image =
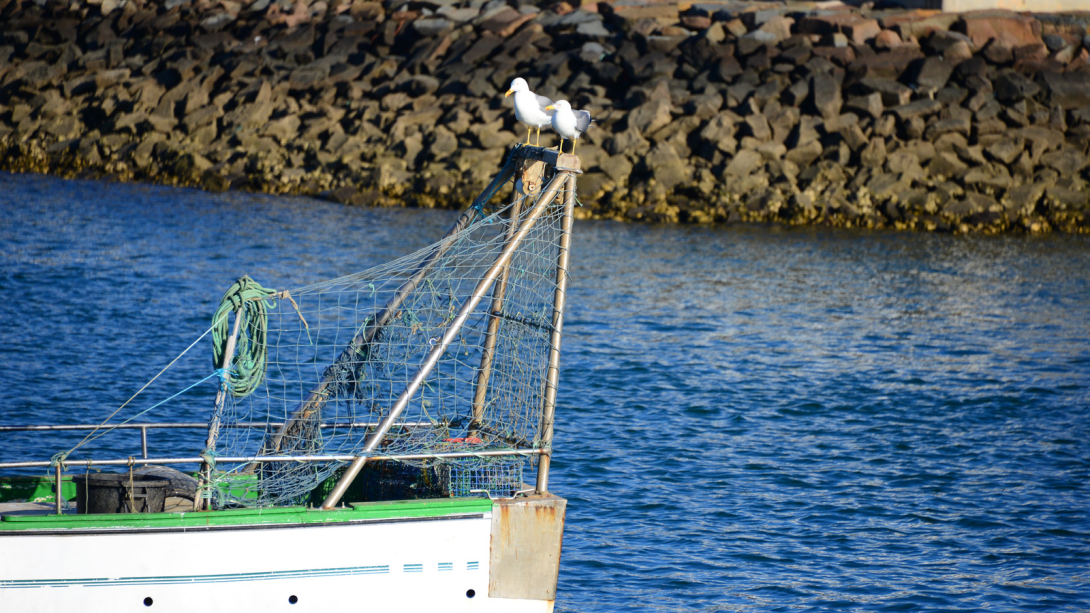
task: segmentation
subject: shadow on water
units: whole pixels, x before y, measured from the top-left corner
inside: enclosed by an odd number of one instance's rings
[[[1081,237],[960,237],[806,228],[645,226],[580,221],[576,234],[552,487],[571,499],[557,606],[560,611],[688,610],[1085,610],[1089,606],[1090,361],[1090,242]],[[224,289],[242,273],[278,289],[354,272],[410,252],[437,238],[455,214],[441,211],[360,209],[306,200],[0,175],[0,240],[4,245],[0,275],[0,378],[8,383],[1,411],[4,422],[87,422],[103,418],[204,330]],[[157,419],[203,421],[211,404],[211,385],[181,399]],[[28,436],[6,438],[0,458],[50,455],[75,441],[57,437],[44,449]],[[195,367],[167,372],[138,411],[205,375]],[[201,444],[195,435],[153,434],[152,447],[194,454]],[[139,437],[127,434],[97,441],[107,451],[132,454]]]

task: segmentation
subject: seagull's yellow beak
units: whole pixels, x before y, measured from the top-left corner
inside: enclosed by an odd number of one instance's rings
[[[514,91],[509,89],[505,94],[505,98],[511,95]]]
[[[549,105],[545,107],[545,110],[555,110],[555,109],[554,105]]]

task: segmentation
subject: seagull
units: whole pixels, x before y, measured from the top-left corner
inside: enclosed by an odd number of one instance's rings
[[[568,101],[564,100],[559,100],[545,109],[554,111],[552,118],[552,127],[562,137],[560,152],[563,153],[562,149],[563,139],[573,140],[572,153],[574,154],[577,141],[580,135],[586,131],[594,121],[588,111],[584,110],[573,111]]]
[[[542,127],[550,125],[552,114],[548,109],[552,109],[552,102],[549,98],[535,94],[529,90],[527,82],[522,78],[515,78],[512,82],[510,88],[506,93],[505,98],[514,93],[515,114],[518,121],[527,125],[527,146],[530,142],[530,133],[533,127],[537,127],[537,143],[540,144],[540,131]]]

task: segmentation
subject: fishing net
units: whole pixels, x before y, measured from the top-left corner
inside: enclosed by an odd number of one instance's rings
[[[245,320],[238,345],[249,348],[232,367],[247,366],[256,350],[266,361],[264,376],[248,394],[229,394],[213,418],[219,433],[206,453],[210,463],[225,456],[356,455],[396,401],[517,230],[529,221],[537,197],[524,195],[505,207],[473,209],[463,229],[420,251],[371,270],[289,291],[290,295],[264,299],[267,321]],[[370,458],[412,455],[416,458],[370,463],[356,480],[376,498],[401,493],[374,494],[386,484],[404,484],[428,495],[460,496],[480,489],[507,496],[520,487],[527,455],[437,457],[433,454],[530,450],[540,447],[541,417],[550,347],[560,239],[566,194],[562,192],[534,221],[507,264],[412,397]],[[216,507],[297,504],[310,500],[314,491],[346,464],[338,461],[261,463],[217,467],[209,493]]]

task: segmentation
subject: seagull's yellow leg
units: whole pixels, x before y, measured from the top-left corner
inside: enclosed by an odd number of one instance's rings
[[[571,153],[573,156],[575,153],[575,149],[577,144],[578,138],[577,136],[573,141],[573,145]]]
[[[528,125],[527,128],[527,136],[526,145],[530,145],[530,136],[532,128],[532,127]]]
[[[540,132],[541,128],[539,125],[537,128],[535,146],[540,146]]]

